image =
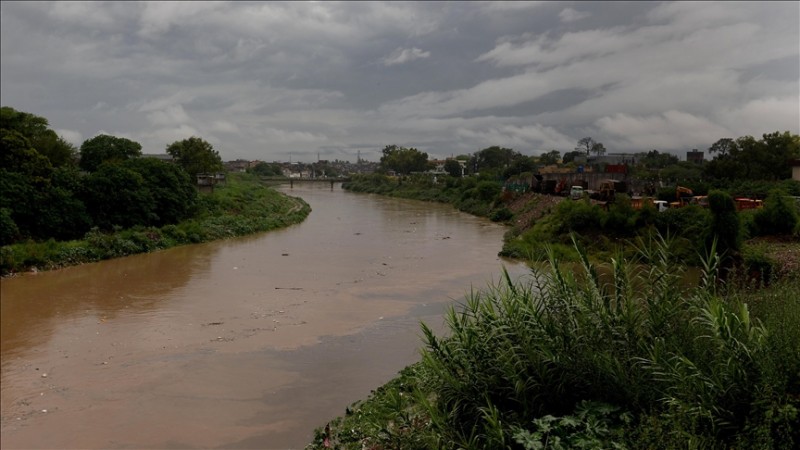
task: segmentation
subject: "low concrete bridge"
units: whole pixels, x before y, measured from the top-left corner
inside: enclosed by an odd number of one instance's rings
[[[335,183],[338,183],[350,181],[350,177],[326,178],[300,178],[278,177],[261,177],[262,181],[270,185],[284,184],[289,183],[292,189],[295,183],[329,183],[332,191]]]

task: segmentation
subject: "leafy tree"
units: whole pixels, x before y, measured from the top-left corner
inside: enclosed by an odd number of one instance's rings
[[[7,245],[12,243],[19,239],[20,235],[19,229],[15,222],[11,216],[12,212],[9,208],[0,208],[0,245]]]
[[[421,172],[428,169],[428,154],[420,151],[414,148],[407,148],[394,145],[388,145],[383,149],[380,164],[382,170],[387,171],[393,171],[399,174],[408,174],[412,172]]]
[[[764,207],[757,212],[754,219],[757,229],[759,235],[787,235],[792,233],[795,229],[800,219],[797,208],[792,198],[787,196],[785,192],[776,189],[770,192],[769,196],[764,200]]]
[[[593,138],[589,137],[585,137],[578,140],[578,144],[575,148],[575,151],[579,151],[586,154],[588,156],[594,147],[596,143]]]
[[[598,156],[600,156],[606,153],[606,149],[602,143],[597,142],[592,145],[591,151],[597,155]]]
[[[635,154],[639,165],[644,166],[642,167],[653,169],[664,168],[676,164],[680,162],[678,157],[669,153],[661,153],[655,149],[648,152],[642,152]]]
[[[575,150],[577,151],[566,152],[564,155],[562,159],[562,163],[566,164],[574,161],[575,157],[581,156],[585,153],[583,151]]]
[[[11,172],[0,168],[0,209],[6,210],[10,221],[7,226],[12,222],[17,231],[13,235],[13,239],[46,239],[50,238],[63,239],[72,239],[83,235],[88,229],[91,223],[83,204],[74,194],[80,184],[79,174],[73,168],[64,167],[53,170],[52,178],[38,179],[19,172]],[[9,232],[4,239],[11,238]],[[12,242],[4,241],[6,245]]]
[[[503,171],[503,178],[507,179],[513,176],[521,174],[527,172],[531,172],[534,170],[535,166],[533,158],[520,154],[516,154],[512,160],[511,164]]]
[[[215,173],[223,170],[223,164],[220,156],[210,143],[198,137],[191,136],[190,138],[174,142],[167,147],[166,152],[172,156],[178,164],[186,170],[192,178],[198,174],[207,173]]]
[[[712,154],[716,153],[720,156],[724,156],[733,155],[738,153],[738,146],[735,140],[730,138],[722,138],[713,144],[709,149],[709,153]]]
[[[49,126],[47,119],[28,113],[18,111],[10,107],[1,107],[0,112],[0,128],[7,130],[13,130],[28,139],[30,146],[40,154],[48,158],[52,167],[70,166],[75,165],[77,157],[77,151],[75,147],[56,134]]]
[[[660,170],[659,173],[661,180],[668,181],[672,183],[680,183],[687,184],[687,182],[696,182],[702,179],[703,173],[702,167],[694,163],[686,161],[682,161],[668,166]]]
[[[81,176],[75,168],[69,167],[62,167],[55,170],[50,184],[47,189],[36,192],[37,204],[35,208],[37,219],[34,237],[38,239],[45,239],[54,238],[58,240],[65,240],[76,239],[84,235],[91,228],[92,222],[84,203],[78,195],[83,183]]]
[[[788,163],[791,159],[800,157],[800,136],[787,131],[783,133],[777,132],[764,134],[761,140],[757,140],[751,136],[744,136],[734,140],[729,138],[721,139],[712,145],[709,149],[709,154],[717,154],[710,162],[706,164],[704,172],[709,177],[722,180],[778,180],[791,178],[791,169]]]
[[[126,228],[138,225],[147,225],[157,222],[158,218],[155,213],[156,203],[142,175],[130,169],[118,164],[102,164],[96,171],[86,178],[83,194],[83,200],[95,225],[106,230],[119,226]]]
[[[17,131],[24,136],[29,139],[45,134],[48,130],[48,120],[30,113],[18,111],[11,107],[5,106],[0,109],[0,128]]]
[[[138,158],[122,162],[122,167],[138,173],[142,177],[144,184],[143,188],[149,191],[154,201],[154,208],[149,215],[151,219],[147,224],[160,226],[177,223],[183,219],[189,217],[197,198],[197,191],[192,180],[186,172],[177,165],[151,158]]]
[[[539,158],[539,163],[544,165],[548,165],[557,164],[561,158],[560,152],[556,150],[552,150],[542,154]]]
[[[250,169],[249,170],[250,172],[260,176],[278,176],[282,175],[282,171],[279,165],[264,162],[260,162]]]
[[[339,171],[332,165],[326,161],[318,161],[320,162],[313,163],[312,166],[313,173],[315,173],[317,177],[325,176],[326,177],[336,177],[339,175]]]
[[[141,145],[137,142],[124,138],[101,134],[85,141],[80,148],[80,160],[79,165],[81,169],[90,172],[96,171],[104,162],[121,162],[133,158],[141,156]]]
[[[478,183],[475,189],[477,194],[478,199],[484,202],[492,202],[499,196],[502,191],[502,187],[499,182],[485,180]]]
[[[450,176],[457,177],[462,177],[462,169],[461,165],[457,160],[453,159],[447,159],[444,165],[444,169]]]
[[[68,142],[59,136],[55,136],[54,132],[52,136],[47,139],[43,139],[33,142],[34,147],[41,154],[49,159],[53,167],[77,167],[78,155],[78,149],[72,144]]]
[[[46,182],[50,177],[52,173],[52,166],[49,160],[34,149],[28,139],[21,133],[15,130],[10,129],[0,128],[0,167],[9,171],[19,173],[31,178],[31,181],[40,182]]]
[[[711,215],[710,233],[707,243],[707,248],[710,248],[711,240],[717,238],[717,252],[724,256],[727,261],[732,257],[737,256],[741,246],[740,230],[741,226],[739,217],[737,214],[736,207],[732,197],[723,191],[718,190],[710,191],[708,196],[709,208]]]
[[[500,169],[508,167],[517,159],[524,156],[509,148],[505,148],[497,146],[492,146],[479,151],[475,153],[474,158],[479,171],[484,171],[488,169]]]
[[[788,179],[792,177],[791,172],[791,168],[788,163],[791,160],[800,158],[800,135],[793,134],[788,131],[781,133],[777,131],[775,132],[762,135],[762,140],[760,141],[764,148],[757,157],[760,164],[758,165],[760,172],[755,172],[752,174],[754,178],[758,176],[762,179]]]
[[[9,171],[5,168],[0,168],[0,210],[3,210],[7,218],[4,217],[3,230],[3,245],[11,243],[16,239],[28,237],[33,223],[36,219],[36,212],[29,207],[36,204],[32,201],[37,189],[29,176],[19,172]]]

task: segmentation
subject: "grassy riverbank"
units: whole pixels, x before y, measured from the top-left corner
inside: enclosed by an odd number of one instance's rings
[[[464,303],[446,313],[447,337],[437,337],[423,324],[424,344],[422,360],[376,391],[366,400],[354,403],[328,426],[317,429],[314,440],[307,448],[374,449],[424,448],[505,449],[615,448],[642,449],[793,449],[800,443],[800,304],[800,280],[790,277],[760,289],[717,283],[718,257],[705,261],[704,277],[694,286],[686,286],[679,280],[684,267],[675,263],[668,243],[657,240],[642,248],[636,260],[620,257],[611,261],[613,276],[605,282],[583,252],[579,252],[582,270],[562,270],[551,252],[550,268],[535,270],[529,280],[518,282],[507,281],[471,294]]]
[[[117,229],[107,234],[94,229],[79,240],[68,241],[24,242],[0,248],[0,271],[5,275],[31,270],[46,270],[164,249],[181,245],[205,242],[277,229],[303,221],[310,212],[310,206],[301,199],[288,196],[265,186],[253,175],[234,173],[228,175],[226,184],[216,187],[213,193],[199,195],[197,206],[192,218],[178,224],[161,227],[136,227],[129,229]]]

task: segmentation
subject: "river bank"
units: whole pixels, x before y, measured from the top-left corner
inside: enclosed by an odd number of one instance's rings
[[[236,173],[228,175],[226,183],[215,188],[212,193],[200,194],[197,211],[193,218],[177,224],[160,227],[137,227],[130,229],[116,229],[110,232],[91,230],[82,240],[66,241],[27,242],[0,247],[0,271],[3,276],[11,276],[20,272],[49,270],[136,254],[152,252],[182,245],[206,242],[273,230],[289,226],[303,221],[310,212],[310,206],[300,198],[291,197],[263,185],[257,177],[246,174]]]

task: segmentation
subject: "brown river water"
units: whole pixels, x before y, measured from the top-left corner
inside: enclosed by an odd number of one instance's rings
[[[1,448],[224,448],[301,449],[312,440],[313,430],[344,412],[346,407],[396,375],[401,368],[419,359],[421,320],[442,331],[442,312],[469,291],[499,280],[503,265],[515,276],[528,272],[526,266],[497,258],[506,228],[456,211],[450,206],[344,192],[336,185],[296,185],[283,191],[308,201],[313,211],[303,223],[277,231],[0,280],[2,379]]]

